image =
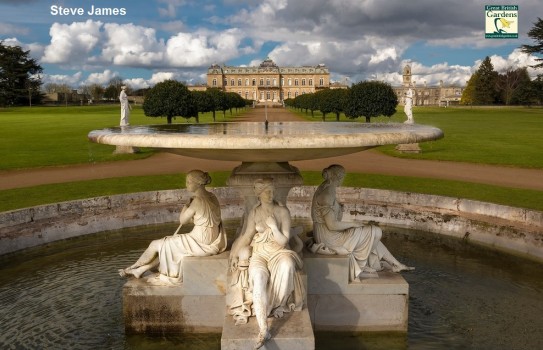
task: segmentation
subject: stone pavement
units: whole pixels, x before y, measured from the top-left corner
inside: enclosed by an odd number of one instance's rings
[[[333,163],[341,164],[349,172],[445,179],[543,191],[543,169],[529,169],[445,161],[437,161],[395,158],[370,150],[338,157],[304,161],[295,161],[290,163],[303,171],[319,171]],[[119,177],[183,173],[193,169],[199,169],[207,171],[230,171],[240,163],[227,161],[212,161],[159,152],[148,158],[140,160],[95,163],[67,166],[5,171],[0,172],[0,190],[33,186],[37,185]],[[284,121],[301,120],[298,116],[282,108],[267,108],[268,121]],[[265,109],[257,108],[250,110],[238,119],[242,121],[265,121]]]

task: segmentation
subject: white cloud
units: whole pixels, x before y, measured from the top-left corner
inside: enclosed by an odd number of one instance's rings
[[[7,38],[2,41],[4,45],[9,46],[17,46],[21,47],[24,51],[29,51],[29,56],[34,59],[39,60],[43,54],[44,50],[44,46],[38,43],[34,43],[26,44],[21,42],[16,38]]]
[[[112,71],[108,69],[107,69],[100,73],[91,73],[88,77],[84,83],[85,84],[97,84],[105,86],[105,85],[109,83],[110,80],[116,77],[120,76],[121,75],[117,72]]]
[[[59,84],[65,84],[71,87],[76,87],[80,85],[80,81],[82,77],[83,74],[80,70],[72,75],[44,75],[43,79],[42,80],[44,84],[50,83]]]
[[[82,62],[85,62],[101,39],[100,29],[103,22],[88,20],[85,22],[74,22],[71,24],[65,24],[55,23],[50,27],[51,44],[46,47],[42,61],[45,63],[53,63],[78,65]]]
[[[131,24],[119,24],[111,23],[104,26],[106,40],[102,50],[102,59],[120,66],[145,66],[152,67],[160,64],[163,60],[164,42],[156,39],[156,32],[153,28],[148,28]]]
[[[243,34],[238,29],[231,29],[218,33],[201,31],[193,33],[179,33],[168,40],[166,44],[166,57],[167,63],[173,67],[199,67],[208,65],[217,62],[223,62],[237,56]]]

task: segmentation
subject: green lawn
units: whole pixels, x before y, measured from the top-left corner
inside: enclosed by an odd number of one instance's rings
[[[382,152],[393,156],[406,158],[470,162],[529,168],[543,168],[543,109],[539,107],[530,108],[522,107],[479,107],[475,108],[463,107],[440,108],[436,107],[414,107],[413,112],[416,123],[434,126],[442,129],[446,137],[436,141],[421,143],[422,153],[418,154],[400,154],[394,150],[395,145],[379,147]],[[390,118],[384,117],[375,118],[372,122],[402,122],[407,119],[400,107],[397,113]],[[297,112],[309,120],[322,120],[322,114],[316,112],[313,118],[308,114]],[[328,114],[326,120],[334,121],[336,115]],[[352,121],[342,116],[340,121]],[[363,117],[354,121],[364,122]]]
[[[543,108],[454,108],[414,107],[414,116],[417,123],[437,126],[445,132],[445,139],[421,144],[423,154],[401,155],[394,151],[393,146],[379,147],[381,151],[392,155],[411,158],[474,162],[532,168],[543,168],[543,137]],[[88,141],[87,135],[89,131],[118,125],[120,112],[117,105],[109,106],[74,107],[44,107],[0,109],[0,170],[8,171],[12,169],[64,165],[146,157],[153,153],[149,149],[135,155],[112,155],[113,146],[95,144]],[[99,196],[133,192],[179,188],[184,186],[183,175],[148,176],[77,182],[0,191],[0,211],[8,210],[49,203]],[[349,174],[345,186],[378,188],[459,197],[539,210],[543,210],[543,191],[534,191],[452,181],[394,176]],[[166,119],[146,118],[140,107],[134,107],[130,122],[135,125],[154,124],[164,124]],[[304,180],[307,185],[317,185],[321,180],[319,173],[303,172]],[[393,118],[378,118],[373,122],[403,122],[406,118],[400,110]],[[213,186],[224,186],[228,172],[213,173],[214,179]],[[321,115],[316,112],[314,117],[300,113],[310,120],[321,120]],[[211,113],[201,117],[200,122],[212,122]],[[179,118],[174,122],[186,124],[187,120]],[[236,112],[232,117],[226,112],[226,121],[236,117]],[[224,121],[220,111],[217,115],[217,121]],[[326,120],[335,121],[335,116],[329,115]]]
[[[184,188],[185,184],[185,178],[183,174],[128,177],[44,185],[33,187],[0,191],[0,212],[39,205],[71,200],[126,193]],[[516,189],[446,180],[427,179],[408,177],[366,174],[347,174],[344,185],[351,187],[362,187],[439,195],[477,200],[543,211],[543,191]],[[210,186],[217,187],[226,186],[226,181],[230,172],[211,172],[213,181]],[[318,185],[322,180],[320,172],[302,172],[305,185]]]
[[[113,155],[114,146],[96,144],[88,141],[87,136],[91,130],[118,126],[120,117],[120,109],[118,105],[107,106],[59,107],[25,107],[5,109],[0,109],[0,170],[78,164],[125,159],[136,159],[149,156],[153,152],[146,150],[134,155]],[[160,124],[166,124],[166,118],[152,118],[144,116],[141,106],[135,106],[132,111],[131,118],[131,124],[137,125]],[[212,115],[208,113],[200,117],[200,122],[212,122]],[[222,112],[217,112],[216,117],[218,121],[224,120]],[[187,123],[185,118],[178,118],[173,122],[182,123]],[[231,118],[227,110],[226,117]],[[195,122],[194,118],[187,122]]]

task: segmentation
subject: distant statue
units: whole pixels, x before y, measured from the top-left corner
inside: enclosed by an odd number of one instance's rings
[[[274,200],[274,193],[275,189],[272,179],[262,179],[255,182],[254,187],[259,203],[249,212],[246,231],[234,242],[230,255],[230,263],[232,274],[232,281],[229,293],[230,314],[234,316],[237,325],[247,323],[249,316],[255,316],[259,329],[259,333],[255,348],[260,348],[271,337],[267,323],[267,316],[282,317],[284,312],[300,311],[305,303],[305,289],[301,277],[297,272],[303,265],[301,258],[291,247],[298,246],[301,251],[301,242],[291,229],[291,221],[289,209]]]
[[[349,280],[353,281],[366,275],[370,276],[384,269],[381,259],[389,264],[393,272],[405,271],[414,269],[399,262],[381,242],[382,232],[380,228],[374,225],[366,225],[361,222],[342,221],[343,205],[336,200],[336,189],[342,184],[345,174],[345,169],[340,165],[331,165],[323,170],[322,174],[324,179],[323,183],[319,185],[314,195],[312,202],[311,214],[313,222],[313,238],[307,242],[308,248],[316,254],[345,255],[349,257]]]
[[[413,97],[414,93],[412,88],[409,88],[405,94],[404,111],[408,119],[404,122],[408,124],[413,124],[414,122],[412,110],[413,104]]]
[[[129,119],[131,107],[128,100],[128,97],[125,91],[126,90],[126,86],[122,86],[121,88],[121,92],[119,98],[121,106],[121,113],[120,126],[128,126],[129,124]]]
[[[222,252],[226,249],[227,241],[226,234],[221,219],[220,205],[216,196],[205,189],[205,185],[210,183],[211,179],[208,173],[198,170],[191,170],[186,177],[186,189],[194,195],[187,205],[183,206],[180,216],[180,224],[177,230],[173,235],[152,241],[136,263],[127,268],[118,271],[121,276],[132,276],[139,278],[147,271],[158,268],[159,275],[147,282],[160,284],[165,283],[181,283],[183,278],[182,272],[183,260],[184,256],[205,256],[214,255]],[[190,233],[178,234],[181,227],[191,221],[195,224]]]

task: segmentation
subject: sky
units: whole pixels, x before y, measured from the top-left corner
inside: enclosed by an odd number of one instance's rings
[[[519,48],[523,44],[535,44],[526,34],[543,14],[542,0],[518,0],[501,3],[480,0],[217,0],[0,0],[0,40],[5,45],[17,45],[30,52],[43,68],[42,81],[46,83],[68,84],[74,88],[96,83],[106,85],[112,78],[119,77],[134,89],[150,87],[163,80],[174,79],[191,84],[205,83],[207,68],[212,64],[239,66],[257,66],[269,56],[278,66],[295,66],[325,64],[331,72],[331,80],[350,84],[365,80],[379,80],[400,86],[402,67],[410,63],[416,84],[437,85],[441,80],[446,84],[464,85],[483,59],[488,55],[498,73],[535,64],[534,57],[522,53]],[[512,19],[518,29],[518,39],[485,39],[485,24],[488,16],[484,5],[518,5],[518,17]],[[543,69],[535,70],[529,68],[529,74],[533,77],[543,73]]]

